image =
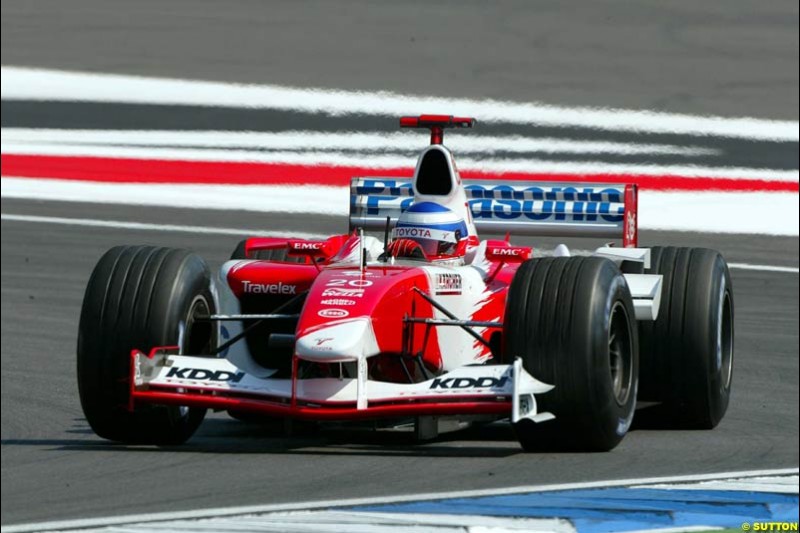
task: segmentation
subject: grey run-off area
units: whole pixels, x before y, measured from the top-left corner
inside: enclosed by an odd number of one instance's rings
[[[729,414],[718,429],[708,432],[665,432],[646,428],[646,416],[637,417],[639,425],[613,453],[598,455],[557,454],[523,455],[506,427],[453,435],[419,447],[397,436],[332,433],[286,439],[220,415],[211,417],[186,447],[166,449],[111,446],[93,435],[84,421],[77,399],[74,350],[81,297],[95,260],[109,247],[121,243],[144,243],[193,248],[217,264],[231,253],[236,237],[118,230],[2,221],[2,246],[2,525],[33,521],[242,505],[647,476],[790,467],[798,465],[798,275],[734,270],[737,338],[734,387]],[[153,1],[131,3],[84,0],[73,2],[15,0],[2,3],[0,55],[3,64],[159,76],[471,97],[794,120],[798,118],[798,7],[796,2],[731,1],[709,5],[692,2],[528,2],[491,4],[462,2],[325,2],[297,3]],[[2,213],[317,232],[343,230],[346,222],[326,218],[35,202],[2,200]],[[684,234],[643,233],[641,242],[718,247],[730,261],[797,267],[798,239]],[[779,159],[781,168],[797,168],[795,155]],[[745,142],[723,150],[740,153],[754,148]],[[769,156],[761,152],[749,160],[768,161]]]

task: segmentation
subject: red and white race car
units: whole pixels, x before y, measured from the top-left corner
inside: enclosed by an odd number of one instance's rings
[[[194,433],[208,409],[286,419],[329,420],[403,419],[416,421],[421,433],[435,434],[436,421],[446,417],[487,420],[510,419],[524,450],[553,449],[609,450],[618,444],[630,427],[638,400],[661,402],[664,421],[674,427],[712,428],[724,417],[730,392],[733,352],[733,295],[727,264],[718,252],[700,248],[637,247],[636,185],[475,181],[461,180],[450,151],[442,145],[444,127],[473,127],[474,119],[425,115],[401,119],[401,126],[431,128],[431,144],[422,151],[412,180],[362,176],[351,181],[350,232],[319,241],[282,238],[251,238],[242,242],[218,273],[212,275],[205,261],[190,251],[142,246],[116,246],[100,259],[88,283],[80,321],[77,356],[80,397],[87,420],[98,436],[121,442],[182,443]],[[511,234],[620,239],[622,245],[605,244],[589,256],[574,256],[561,244],[547,257],[532,257],[532,248],[510,244]],[[504,239],[479,240],[478,231],[507,235]]]

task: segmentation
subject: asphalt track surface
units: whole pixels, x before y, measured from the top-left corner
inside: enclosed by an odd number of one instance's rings
[[[736,354],[733,398],[727,416],[715,431],[679,432],[648,428],[646,415],[618,449],[606,454],[523,454],[505,426],[447,435],[431,443],[415,445],[402,435],[364,433],[355,435],[333,431],[287,438],[276,428],[263,428],[237,422],[222,414],[211,416],[186,446],[164,449],[109,444],[94,436],[83,418],[77,397],[74,351],[82,293],[96,259],[108,248],[119,243],[144,243],[194,249],[218,265],[236,244],[237,237],[52,225],[3,220],[1,236],[2,245],[2,523],[239,505],[497,487],[529,484],[786,467],[798,465],[798,274],[733,270],[736,311]],[[3,213],[231,227],[231,219],[215,212],[132,208],[2,200]],[[714,243],[731,261],[797,266],[797,239],[730,236],[721,239],[682,234],[644,233],[642,242],[687,245]],[[247,214],[235,219],[242,227],[330,232],[343,221],[318,216],[311,222],[299,216]]]
[[[134,7],[125,1],[6,0],[2,4],[2,64],[186,78],[364,90],[386,90],[402,93],[506,99],[583,106],[587,105],[793,120],[798,119],[798,3],[790,1],[730,0],[722,2],[662,1],[506,1],[486,3],[479,1],[302,1],[214,0],[138,1]]]
[[[94,263],[107,248],[120,243],[143,243],[192,248],[217,265],[227,257],[237,237],[1,221],[2,352],[2,524],[236,505],[286,502],[635,477],[798,466],[798,274],[735,270],[736,352],[733,396],[728,414],[715,431],[677,432],[652,428],[644,412],[620,447],[608,454],[522,454],[507,427],[447,435],[431,443],[416,446],[401,435],[331,432],[286,438],[274,429],[246,425],[221,415],[210,416],[187,446],[165,449],[111,445],[94,436],[81,415],[74,372],[77,323],[83,291]],[[494,8],[462,2],[431,4],[288,3],[271,5],[267,13],[260,2],[161,2],[129,4],[93,1],[71,3],[20,1],[2,3],[2,64],[9,64],[182,77],[544,101],[549,103],[659,109],[679,112],[798,119],[797,3],[729,2],[703,7],[693,2],[651,3],[593,3],[575,10],[562,3],[528,3]],[[344,220],[298,216],[54,203],[2,200],[2,213],[328,233],[345,228]],[[709,246],[720,249],[730,262],[798,267],[798,238],[644,232],[641,243]]]

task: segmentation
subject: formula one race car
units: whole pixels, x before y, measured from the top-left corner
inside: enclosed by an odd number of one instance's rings
[[[444,127],[473,127],[472,118],[426,115],[401,119],[401,126],[431,128],[431,144],[420,154],[412,180],[363,176],[351,180],[350,232],[320,240],[253,237],[242,242],[215,276],[204,260],[189,251],[141,246],[117,246],[101,257],[88,283],[80,319],[77,365],[81,403],[88,422],[99,436],[120,442],[182,443],[194,433],[208,409],[225,410],[237,417],[257,415],[287,420],[336,421],[413,420],[422,434],[434,434],[438,419],[510,420],[523,449],[611,450],[628,432],[638,400],[658,403],[671,427],[712,428],[723,418],[730,394],[733,352],[733,295],[727,264],[718,252],[700,248],[637,247],[637,189],[635,185],[462,181],[449,150],[442,145]],[[564,244],[545,257],[532,258],[531,247],[511,245],[509,234],[621,239],[622,246],[607,243],[589,256],[573,256]],[[506,235],[505,239],[479,240],[477,230]]]

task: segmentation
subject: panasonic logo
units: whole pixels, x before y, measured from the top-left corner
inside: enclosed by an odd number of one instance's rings
[[[281,282],[274,284],[261,284],[248,281],[243,281],[243,292],[250,294],[269,294],[292,295],[296,294],[297,286],[293,285],[285,284]]]

